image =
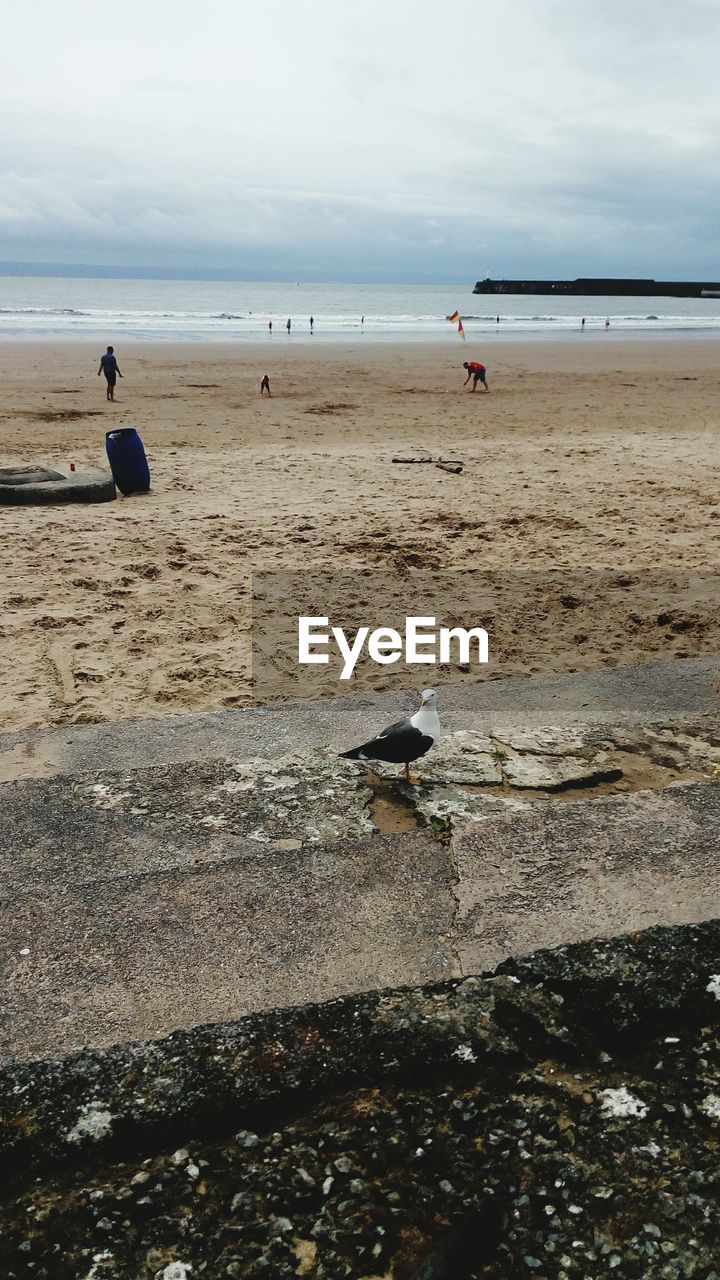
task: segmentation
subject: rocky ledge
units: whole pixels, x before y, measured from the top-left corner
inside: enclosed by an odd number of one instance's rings
[[[378,762],[363,764],[340,759],[335,748],[317,748],[313,751],[206,761],[182,772],[182,785],[178,785],[178,766],[162,766],[116,774],[85,773],[71,785],[73,808],[82,814],[105,812],[126,820],[171,818],[188,829],[245,835],[252,842],[285,850],[316,846],[336,839],[422,828],[450,830],[463,820],[472,823],[540,803],[664,788],[682,782],[708,781],[720,773],[720,715],[715,711],[674,724],[616,727],[603,724],[579,724],[493,732],[462,730],[444,735],[428,755],[416,763],[418,775],[411,786],[402,781],[402,767]],[[57,797],[68,788],[61,777],[45,787]]]
[[[506,961],[491,975],[370,994],[251,1016],[234,1023],[178,1032],[165,1040],[16,1065],[0,1073],[0,1173],[0,1273],[10,1280],[218,1280],[225,1277],[322,1277],[331,1280],[522,1280],[587,1280],[614,1275],[619,1280],[717,1280],[720,1275],[720,1054],[719,1049],[720,921],[553,949]]]

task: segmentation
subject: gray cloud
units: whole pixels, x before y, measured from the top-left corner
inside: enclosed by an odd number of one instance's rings
[[[201,7],[129,0],[120,12],[73,0],[61,11],[44,0],[9,17],[0,63],[4,169],[0,176],[0,234],[15,260],[226,266],[305,274],[467,279],[482,273],[633,273],[659,275],[716,275],[719,113],[714,76],[720,13],[714,0],[690,0],[673,16],[656,3],[583,0],[486,0],[338,3],[276,0],[272,7],[209,0]]]

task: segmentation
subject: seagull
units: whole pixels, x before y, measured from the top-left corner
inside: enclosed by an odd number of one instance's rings
[[[388,726],[374,738],[361,746],[339,754],[343,758],[362,760],[381,760],[392,763],[405,764],[405,780],[410,783],[409,763],[418,759],[427,753],[440,735],[441,729],[436,706],[437,695],[435,690],[429,689],[422,692],[420,708],[411,717]]]

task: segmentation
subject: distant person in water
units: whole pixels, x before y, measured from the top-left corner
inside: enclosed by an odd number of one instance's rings
[[[108,346],[106,353],[101,357],[97,377],[104,373],[107,385],[106,392],[106,398],[110,401],[114,401],[114,391],[117,376],[122,377],[112,346]]]
[[[288,318],[286,326],[288,334],[290,334],[291,330],[291,320],[292,319]]]
[[[311,333],[313,332],[314,324],[314,318],[312,315],[310,318],[310,329]]]
[[[605,329],[607,330],[610,326],[610,322],[609,318],[606,318],[605,325]]]
[[[264,374],[261,380],[260,387],[260,396],[263,397],[267,393],[268,397],[271,397],[271,394],[269,378],[267,374]]]
[[[584,316],[581,321],[581,329],[585,330],[584,329],[586,324],[586,319]]]
[[[474,379],[471,391],[475,392],[478,381],[482,382],[487,393],[489,389],[486,378],[486,371],[485,367],[481,362],[473,361],[464,362],[463,366],[467,371],[467,376],[463,385],[466,386],[470,379]]]
[[[272,331],[273,327],[272,322],[270,319],[268,326],[269,330],[269,334],[272,335]]]

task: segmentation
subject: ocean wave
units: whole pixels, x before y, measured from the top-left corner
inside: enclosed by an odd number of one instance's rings
[[[15,308],[0,308],[0,315],[35,316],[88,316],[92,313],[77,310],[70,308],[31,308],[17,307]]]
[[[89,339],[105,345],[126,340],[252,342],[310,341],[309,315],[314,315],[313,342],[431,341],[457,345],[457,335],[446,317],[459,310],[469,343],[526,338],[568,339],[582,329],[596,333],[604,329],[607,316],[614,336],[640,337],[681,331],[720,334],[720,301],[646,298],[485,297],[483,313],[461,310],[469,295],[459,286],[375,286],[274,284],[258,282],[208,282],[44,279],[0,279],[0,332],[3,337]],[[288,315],[293,323],[290,336],[284,333]],[[631,300],[637,311],[631,313],[621,311]]]

